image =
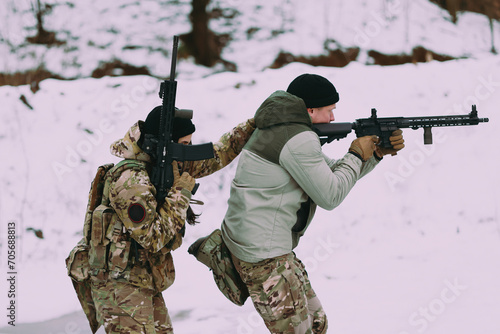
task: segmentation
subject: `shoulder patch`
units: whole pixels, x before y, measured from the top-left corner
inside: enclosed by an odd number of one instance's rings
[[[144,219],[146,215],[146,211],[145,209],[142,205],[137,203],[134,203],[129,206],[128,211],[128,215],[130,219],[133,223],[141,223]]]

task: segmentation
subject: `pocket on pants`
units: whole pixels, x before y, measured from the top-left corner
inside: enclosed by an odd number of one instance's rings
[[[295,274],[288,268],[284,265],[282,265],[272,271],[271,275],[262,283],[262,292],[254,297],[254,304],[257,310],[266,322],[272,322],[297,316],[297,311],[300,311],[301,299],[305,298],[301,296],[302,284]],[[307,317],[307,313],[304,315]]]
[[[131,317],[130,315],[126,314],[124,315],[119,315],[118,318],[116,329],[119,333],[146,333],[143,325],[138,322]]]
[[[153,290],[139,288],[126,284],[114,290],[114,295],[115,301],[118,308],[142,326],[154,326],[153,311],[154,313],[153,304]],[[120,323],[125,320],[121,319]]]

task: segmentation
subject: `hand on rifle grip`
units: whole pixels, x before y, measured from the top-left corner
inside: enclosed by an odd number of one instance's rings
[[[389,136],[389,140],[392,146],[391,148],[385,148],[377,145],[375,149],[376,154],[380,157],[384,156],[385,155],[390,154],[393,156],[398,154],[396,153],[405,147],[404,142],[403,135],[403,131],[400,129],[393,131],[390,137]]]

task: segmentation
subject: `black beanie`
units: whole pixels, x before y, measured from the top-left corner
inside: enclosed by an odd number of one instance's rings
[[[333,84],[327,79],[321,76],[313,74],[302,74],[293,80],[287,88],[287,92],[303,99],[307,108],[313,108],[322,107],[334,104],[339,101],[339,96]]]
[[[195,126],[190,119],[174,117],[173,127],[172,140],[177,143],[180,138],[195,132]],[[144,134],[152,134],[156,137],[160,136],[159,135],[159,128],[160,122],[161,106],[157,106],[149,113],[146,119],[144,124],[143,129]]]
[[[191,119],[183,118],[179,118],[175,117],[173,127],[172,140],[177,143],[179,139],[183,137],[191,134],[195,132],[195,126],[192,122]]]

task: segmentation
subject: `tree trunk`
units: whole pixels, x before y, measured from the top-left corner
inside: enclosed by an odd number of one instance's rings
[[[491,35],[491,51],[493,54],[497,54],[497,53],[494,42],[494,23],[492,18],[490,17],[489,19]]]
[[[181,36],[181,40],[185,43],[187,50],[195,59],[196,63],[204,66],[211,67],[221,60],[220,56],[221,50],[217,35],[208,28],[209,18],[206,9],[211,0],[192,0],[192,11],[190,15],[190,20],[192,24],[192,31],[185,35]]]

